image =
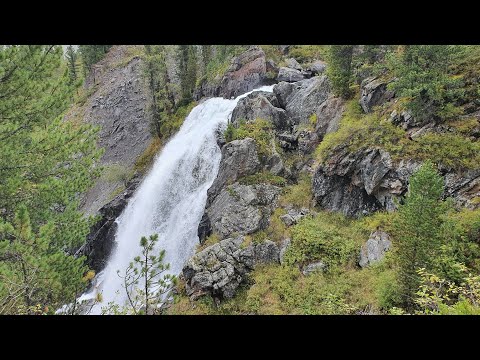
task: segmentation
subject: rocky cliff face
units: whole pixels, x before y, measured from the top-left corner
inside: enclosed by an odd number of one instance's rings
[[[86,91],[91,94],[79,111],[84,121],[100,126],[100,137],[99,144],[105,151],[100,161],[100,165],[119,164],[131,171],[135,162],[151,142],[152,138],[150,131],[151,118],[147,110],[151,96],[142,76],[142,60],[138,57],[129,58],[129,46],[113,46],[104,59],[95,65],[86,82]],[[110,182],[99,179],[82,200],[82,210],[87,214],[94,214],[104,205],[108,202],[113,191],[118,187],[120,183]]]
[[[150,132],[151,116],[147,110],[152,96],[143,80],[142,69],[142,61],[140,57],[129,55],[139,51],[139,46],[113,46],[104,59],[94,66],[85,83],[85,90],[88,95],[84,104],[73,109],[69,116],[77,117],[85,121],[100,127],[100,137],[98,145],[104,149],[104,153],[100,161],[100,165],[108,166],[113,164],[117,164],[125,168],[125,172],[133,173],[134,163],[150,144],[152,137]],[[85,194],[82,200],[82,209],[86,215],[99,215],[99,220],[93,226],[84,246],[77,250],[77,255],[86,255],[89,267],[97,272],[103,269],[106,261],[114,246],[116,227],[115,219],[119,215],[126,205],[128,200],[140,182],[143,175],[137,174],[124,186],[121,180],[108,181],[103,178],[99,178],[91,189]],[[117,195],[113,197],[114,191],[123,190]]]

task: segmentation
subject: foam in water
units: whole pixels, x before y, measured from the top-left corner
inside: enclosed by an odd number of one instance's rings
[[[226,124],[239,99],[251,93],[250,92],[231,100],[220,98],[212,98],[193,108],[179,131],[165,146],[155,160],[151,169],[122,213],[117,219],[118,227],[116,238],[116,248],[112,254],[105,269],[97,277],[94,289],[80,297],[79,301],[95,298],[98,291],[102,293],[102,303],[94,305],[90,314],[101,314],[101,308],[111,302],[124,306],[127,300],[125,290],[122,286],[122,281],[117,274],[118,269],[122,275],[131,260],[142,252],[139,243],[141,237],[159,233],[158,249],[166,249],[165,263],[170,263],[170,273],[179,274],[188,258],[193,255],[198,241],[197,228],[203,214],[209,188],[217,175],[222,154],[216,142],[215,132],[221,124]],[[272,91],[273,86],[264,86],[253,91]]]

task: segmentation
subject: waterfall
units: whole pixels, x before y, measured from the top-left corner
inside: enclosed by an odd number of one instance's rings
[[[197,229],[203,213],[207,198],[207,192],[217,175],[221,158],[221,152],[216,142],[215,132],[219,126],[225,126],[238,100],[254,91],[272,91],[273,86],[264,86],[233,99],[213,98],[207,100],[192,109],[178,132],[155,158],[153,166],[138,188],[121,215],[117,218],[118,228],[116,236],[116,246],[108,261],[106,268],[96,277],[94,289],[78,298],[80,301],[94,298],[99,291],[102,295],[102,302],[95,305],[90,314],[101,314],[101,308],[112,302],[122,305],[126,305],[127,297],[117,270],[122,274],[136,255],[140,255],[141,251],[139,243],[141,237],[159,233],[158,250],[165,249],[166,253],[164,263],[170,263],[170,273],[179,275],[186,261],[195,253],[195,246],[199,243]]]

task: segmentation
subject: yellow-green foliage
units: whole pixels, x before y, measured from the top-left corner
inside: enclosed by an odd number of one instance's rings
[[[145,150],[139,157],[136,161],[134,165],[134,170],[144,173],[149,168],[153,161],[155,154],[158,152],[162,145],[161,139],[157,137],[154,137],[151,142]]]
[[[289,264],[299,263],[301,264],[316,260],[321,260],[329,266],[343,264],[355,260],[360,246],[368,237],[368,232],[357,226],[353,226],[354,221],[345,217],[337,213],[321,212],[313,216],[307,216],[302,219],[295,225],[291,227],[292,243],[285,255],[285,262]]]
[[[286,210],[280,207],[275,209],[275,210],[270,217],[269,221],[269,225],[265,232],[268,238],[273,241],[279,243],[284,239],[290,236],[289,230],[284,223],[279,217],[286,214]]]
[[[221,240],[220,239],[218,235],[219,234],[213,233],[211,235],[207,237],[203,243],[204,244],[198,244],[197,247],[197,252],[201,251],[208,247],[217,243]]]
[[[342,118],[339,130],[333,133],[327,134],[316,150],[316,156],[318,161],[322,162],[328,159],[337,146],[344,145],[352,152],[364,147],[382,148],[390,153],[394,161],[405,159],[425,160],[429,159],[435,163],[440,163],[453,169],[467,169],[478,168],[480,163],[480,144],[458,134],[450,133],[428,133],[413,140],[409,139],[404,130],[394,125],[387,120],[383,120],[376,114],[363,115],[356,100],[352,100],[347,104],[345,113]]]
[[[270,184],[277,186],[281,186],[281,187],[286,185],[286,179],[282,177],[273,174],[267,171],[261,171],[261,172],[243,177],[238,180],[240,184],[247,185],[251,185],[263,183]]]
[[[310,208],[311,202],[313,197],[312,192],[311,178],[305,174],[301,174],[297,183],[298,184],[288,186],[283,189],[283,193],[279,201],[281,205],[285,206],[289,204],[299,208],[305,207],[306,208]]]
[[[373,231],[380,230],[390,233],[393,231],[393,225],[395,221],[397,213],[395,212],[378,211],[368,216],[362,218],[358,220],[358,226],[360,226],[366,230],[373,232]]]
[[[427,272],[424,268],[417,270],[422,280],[420,288],[417,293],[418,297],[416,300],[417,305],[422,309],[417,313],[428,314],[453,315],[480,315],[480,276],[472,274],[464,265],[462,269],[464,276],[462,282],[458,285],[450,281],[441,278],[434,274]]]
[[[128,45],[130,46],[125,46],[125,51],[123,52],[121,60],[120,60],[116,62],[111,65],[112,68],[124,67],[128,65],[134,58],[139,57],[143,57],[145,54],[145,50],[143,45]]]
[[[225,137],[227,142],[235,140],[242,139],[249,137],[254,139],[257,146],[257,151],[260,156],[269,156],[272,152],[272,140],[274,136],[272,129],[273,129],[273,125],[268,120],[262,119],[257,119],[253,121],[241,121],[238,129],[229,124],[225,133]]]
[[[312,113],[314,114],[310,115],[309,120],[309,124],[310,124],[312,128],[316,128],[315,127],[317,123],[317,115],[316,113]]]
[[[264,52],[266,57],[266,59],[270,59],[274,61],[274,62],[278,64],[281,61],[282,55],[278,45],[260,45],[260,46]]]
[[[189,104],[179,107],[171,117],[166,121],[162,122],[160,128],[160,132],[162,135],[162,139],[166,139],[175,134],[179,130],[183,123],[185,119],[193,108],[197,105],[194,101]]]
[[[447,125],[455,129],[455,131],[462,135],[466,136],[470,136],[472,134],[473,130],[479,127],[479,122],[477,118],[473,117],[468,117],[470,118],[459,119],[455,119],[457,120],[447,122]]]
[[[302,62],[310,62],[314,60],[325,60],[326,53],[327,49],[327,45],[293,45],[289,51],[289,56],[294,57],[297,61]]]

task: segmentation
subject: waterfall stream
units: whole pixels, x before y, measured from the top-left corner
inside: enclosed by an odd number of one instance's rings
[[[192,109],[177,134],[168,142],[157,156],[151,169],[138,188],[121,215],[117,218],[118,228],[116,236],[116,247],[109,259],[106,268],[96,276],[94,289],[80,297],[79,301],[95,298],[98,291],[102,293],[102,302],[93,306],[90,314],[101,314],[101,308],[112,302],[121,306],[126,304],[127,299],[125,290],[122,286],[122,280],[117,273],[117,269],[122,274],[136,255],[140,255],[141,251],[139,243],[141,237],[159,233],[158,250],[165,249],[166,253],[164,263],[170,263],[170,273],[179,275],[186,261],[195,253],[195,247],[198,243],[197,229],[203,213],[207,198],[207,192],[217,175],[221,158],[221,152],[216,142],[215,132],[219,126],[225,126],[238,101],[254,91],[272,91],[273,86],[264,86],[233,99],[213,98],[207,100]]]

